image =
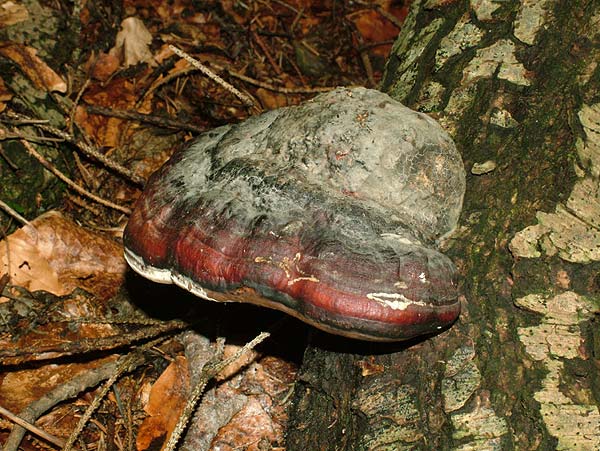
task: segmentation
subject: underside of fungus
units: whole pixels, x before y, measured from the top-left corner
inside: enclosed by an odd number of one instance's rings
[[[299,106],[271,111],[236,125],[222,127],[206,133],[175,155],[151,178],[130,219],[124,234],[125,257],[135,271],[158,283],[174,283],[200,297],[211,300],[245,302],[278,309],[326,331],[354,338],[378,341],[404,340],[420,335],[433,333],[455,321],[460,312],[454,264],[435,248],[436,240],[454,230],[460,212],[465,184],[464,167],[455,146],[438,124],[423,114],[411,111],[381,92],[360,88],[348,89],[340,88]]]

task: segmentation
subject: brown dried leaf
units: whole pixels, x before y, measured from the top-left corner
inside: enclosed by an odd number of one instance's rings
[[[121,24],[121,29],[116,37],[115,47],[112,48],[109,53],[121,56],[124,67],[128,67],[142,63],[148,63],[150,66],[155,64],[152,53],[149,47],[152,41],[152,36],[142,21],[135,17],[130,17],[123,20]]]
[[[162,449],[170,436],[184,408],[190,393],[190,381],[187,360],[184,356],[178,356],[166,369],[152,387],[148,404],[145,409],[148,416],[140,426],[137,437],[136,446],[138,451]]]
[[[239,25],[243,25],[248,22],[248,18],[241,15],[237,13],[237,9],[235,6],[237,3],[232,0],[221,0],[221,6],[226,14],[231,18]]]
[[[240,371],[244,367],[251,363],[259,355],[255,350],[250,350],[239,357],[224,368],[219,373],[216,377],[217,380],[224,380],[229,378]],[[237,353],[242,347],[235,345],[226,345],[223,352],[223,359],[229,358]]]
[[[28,19],[29,15],[28,11],[26,7],[22,5],[9,0],[4,2],[0,6],[0,28],[3,27],[13,25],[24,21]]]
[[[353,21],[358,31],[362,37],[364,43],[374,43],[393,40],[398,34],[398,28],[392,23],[375,10],[364,10],[350,16],[349,19]],[[387,45],[374,47],[371,51],[385,57],[389,52],[391,44]]]
[[[270,110],[290,105],[289,104],[289,96],[280,93],[276,93],[272,91],[262,88],[258,88],[255,93],[256,96],[260,101],[265,110]]]
[[[0,261],[2,274],[9,273],[11,283],[25,288],[30,291],[44,290],[60,296],[65,295],[68,291],[59,283],[57,274],[46,259],[42,257],[35,245],[35,231],[26,226],[10,235],[7,239],[0,242]]]
[[[362,360],[357,362],[357,366],[361,369],[361,376],[365,377],[376,374],[379,374],[386,370],[383,365],[376,363],[372,357],[368,359]]]
[[[65,93],[67,89],[67,85],[59,75],[37,56],[37,50],[21,44],[11,43],[0,46],[0,55],[1,55],[11,60],[18,65],[21,70],[34,84],[37,88],[52,92],[58,92]]]
[[[6,102],[10,101],[11,100],[13,96],[12,92],[9,91],[5,84],[3,79],[1,77],[0,80],[0,112],[4,111],[6,107]]]
[[[90,294],[80,291],[59,298],[49,293],[38,292],[29,297],[12,288],[11,293],[14,298],[11,308],[15,313],[9,317],[7,322],[15,325],[0,335],[0,364],[16,368],[25,362],[53,359],[70,354],[87,352],[101,348],[110,347],[111,343],[122,342],[120,330],[105,321],[109,313],[109,307]]]
[[[97,146],[102,147],[116,147],[126,139],[132,128],[128,126],[128,121],[123,119],[95,114],[89,114],[84,106],[79,106],[76,111],[75,118],[79,126],[83,128],[88,135],[93,138]],[[123,78],[113,78],[104,86],[96,85],[89,88],[83,97],[85,103],[110,108],[126,110],[135,108],[136,99],[135,86],[130,80]]]
[[[40,398],[55,388],[67,382],[78,374],[87,371],[91,371],[115,359],[113,356],[105,358],[83,363],[73,363],[58,365],[44,365],[38,368],[19,370],[3,373],[0,379],[0,402],[3,407],[14,412],[18,412],[32,402]]]
[[[90,60],[87,64],[91,77],[97,80],[104,82],[108,81],[113,74],[120,68],[120,61],[118,56],[111,53],[105,53],[101,52],[100,54],[91,56]]]
[[[295,379],[296,369],[290,364],[273,357],[266,357],[259,362],[254,364],[243,374],[241,383],[234,380],[223,385],[218,390],[230,390],[247,395],[246,403],[231,419],[225,426],[221,427],[211,444],[211,450],[230,451],[241,449],[252,451],[260,451],[283,443],[283,432],[287,421],[286,406],[282,401],[286,396]]]
[[[70,292],[77,287],[83,288],[102,299],[108,298],[115,294],[118,287],[121,283],[126,269],[121,246],[107,237],[79,226],[59,213],[54,211],[43,214],[31,223],[35,230],[28,226],[23,227],[8,237],[8,256],[6,242],[0,242],[0,273],[9,272],[12,284],[26,287],[29,291],[44,290],[57,295],[63,295]],[[7,267],[10,259],[10,271]]]

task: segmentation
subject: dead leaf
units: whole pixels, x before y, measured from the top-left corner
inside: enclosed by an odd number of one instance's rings
[[[375,42],[393,39],[397,36],[399,30],[394,25],[375,10],[365,10],[357,12],[349,17],[355,24],[359,32],[362,36],[365,42]]]
[[[190,382],[187,359],[182,356],[178,356],[161,375],[152,387],[148,404],[145,409],[148,416],[140,426],[137,437],[136,445],[137,451],[162,449],[170,436],[184,408],[190,393]]]
[[[12,1],[6,1],[0,5],[0,28],[3,27],[13,25],[24,21],[28,19],[29,15],[28,11],[26,7],[20,4],[15,3]]]
[[[266,357],[259,362],[253,364],[241,376],[241,381],[233,380],[218,388],[218,391],[232,391],[231,397],[235,393],[246,394],[246,401],[239,411],[221,428],[213,439],[210,450],[231,451],[243,449],[250,451],[259,451],[263,449],[270,449],[274,446],[280,446],[284,441],[283,434],[285,425],[287,421],[286,404],[282,401],[286,399],[295,378],[296,370],[293,365],[273,357]]]
[[[5,315],[5,322],[10,325],[0,335],[0,362],[4,368],[19,368],[26,362],[54,359],[75,353],[83,353],[100,348],[107,348],[122,341],[123,329],[115,326],[106,320],[112,306],[101,302],[94,296],[80,290],[66,296],[58,297],[46,292],[37,292],[29,295],[13,287],[9,289],[12,303],[6,311],[11,311],[10,315]]]
[[[120,60],[118,56],[113,53],[104,53],[102,52],[98,55],[92,55],[87,64],[90,76],[99,81],[105,82],[120,68]]]
[[[127,134],[131,132],[131,127],[128,126],[129,121],[123,119],[95,114],[89,114],[82,104],[76,110],[75,118],[78,125],[84,129],[88,135],[94,138],[94,140],[99,147],[117,147],[122,141]],[[136,101],[135,86],[131,81],[123,78],[113,78],[103,87],[98,86],[90,87],[83,97],[86,104],[125,110],[134,109]]]
[[[276,93],[272,91],[262,88],[257,88],[255,95],[260,101],[265,110],[270,110],[286,106],[289,104],[289,96],[280,93]]]
[[[1,77],[0,80],[0,112],[4,111],[6,107],[6,102],[10,101],[11,100],[13,96],[12,92],[9,91],[5,84],[3,79]]]
[[[0,273],[9,272],[12,284],[24,287],[30,291],[43,290],[59,295],[64,295],[79,287],[91,292],[101,299],[106,299],[115,294],[124,277],[126,266],[122,254],[122,247],[112,240],[99,233],[83,228],[56,211],[52,211],[44,214],[32,221],[31,226],[26,226],[16,231],[0,243]],[[8,255],[6,242],[8,242]]]
[[[0,272],[9,274],[11,284],[23,287],[30,291],[44,290],[60,296],[66,294],[68,290],[59,283],[57,274],[46,259],[42,257],[35,244],[35,230],[27,226],[10,235],[7,239],[0,242],[0,261],[2,269]]]
[[[0,55],[12,60],[20,69],[34,84],[37,88],[52,92],[66,93],[67,85],[59,75],[37,56],[37,50],[21,44],[11,43],[0,46]]]
[[[155,65],[152,53],[149,47],[152,41],[152,36],[141,20],[135,17],[130,17],[123,20],[121,24],[121,30],[117,33],[115,47],[108,53],[116,52],[116,54],[121,55],[124,68],[142,63],[146,63],[150,65]]]
[[[84,371],[91,371],[116,358],[111,356],[105,358],[83,363],[73,363],[57,365],[44,365],[38,368],[18,370],[3,373],[0,382],[0,402],[2,406],[14,412],[18,412],[34,401],[40,398],[55,388],[63,384]]]
[[[243,354],[237,359],[222,369],[216,377],[216,380],[224,380],[229,378],[233,375],[237,373],[244,367],[251,363],[258,355],[257,351],[252,350]],[[235,345],[226,345],[224,349],[223,355],[223,359],[226,359],[236,354],[242,347]]]
[[[372,359],[357,361],[357,365],[361,370],[361,375],[364,377],[376,374],[382,373],[385,369],[383,365],[377,363]]]

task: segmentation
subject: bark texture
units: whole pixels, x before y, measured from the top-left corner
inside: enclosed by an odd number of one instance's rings
[[[458,230],[445,242],[446,253],[457,263],[463,276],[463,313],[456,327],[430,339],[395,347],[336,341],[319,335],[307,351],[297,387],[287,450],[600,450],[600,335],[598,324],[600,281],[600,68],[600,1],[527,0],[499,2],[491,0],[415,0],[394,48],[381,89],[412,108],[431,114],[453,136],[469,172],[465,202]]]

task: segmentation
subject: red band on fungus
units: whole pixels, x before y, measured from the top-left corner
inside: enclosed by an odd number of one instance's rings
[[[324,330],[349,337],[379,341],[402,340],[434,332],[454,322],[460,311],[453,263],[435,248],[435,241],[455,228],[462,205],[466,175],[459,155],[447,134],[430,117],[411,111],[381,92],[362,88],[340,89],[319,96],[300,106],[280,109],[252,118],[240,124],[222,127],[200,136],[193,144],[178,152],[152,176],[129,221],[124,237],[126,259],[137,272],[157,282],[175,283],[204,298],[213,300],[248,302],[282,310]]]

